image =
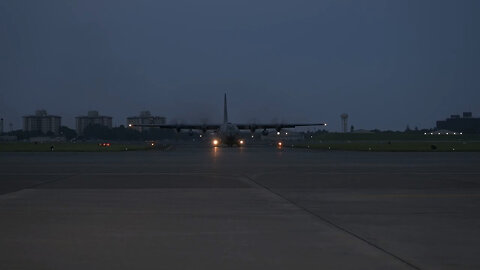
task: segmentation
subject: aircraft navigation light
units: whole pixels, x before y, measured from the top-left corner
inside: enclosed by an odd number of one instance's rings
[[[156,145],[152,142],[151,145],[152,146]]]
[[[132,124],[128,124],[129,127],[132,127]]]
[[[277,135],[280,135],[280,132],[277,132]]]

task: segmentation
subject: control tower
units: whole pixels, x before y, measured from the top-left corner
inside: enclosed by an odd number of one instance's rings
[[[340,115],[341,119],[341,130],[344,134],[345,133],[347,132],[348,120],[348,114],[344,113]]]

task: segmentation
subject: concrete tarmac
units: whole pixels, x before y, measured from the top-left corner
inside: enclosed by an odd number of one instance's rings
[[[168,151],[97,153],[0,153],[0,269],[480,269],[480,166],[480,153],[402,153],[334,152],[262,147],[230,148],[210,148],[190,146],[178,146]]]

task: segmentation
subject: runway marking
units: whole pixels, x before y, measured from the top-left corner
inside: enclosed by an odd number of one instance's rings
[[[333,175],[407,175],[405,176],[412,175],[480,175],[480,172],[471,172],[473,173],[465,172],[301,172],[301,174]],[[82,175],[110,175],[114,176],[119,175],[224,175],[219,173],[211,172],[191,172],[193,173],[185,172],[115,172],[111,173],[105,172],[100,172],[98,173],[82,173]],[[72,173],[50,173],[0,173],[0,176],[36,176],[40,175],[53,176],[65,176],[72,175]],[[276,172],[269,172],[254,174],[254,177],[276,174],[284,174],[284,172],[274,171]]]
[[[421,268],[393,253],[385,249],[348,229],[343,227],[329,219],[322,216],[314,212],[303,206],[298,204],[292,200],[275,191],[264,185],[259,182],[255,181],[253,178],[246,175],[242,176],[249,181],[251,185],[264,190],[288,202],[298,208],[302,210],[312,216],[328,224],[349,235],[353,237],[358,239],[363,242],[388,255],[397,260],[414,269],[420,270]]]
[[[130,173],[80,173],[76,174],[68,173],[0,173],[0,176],[64,176],[75,175],[98,176],[131,176],[144,175],[148,176],[163,175],[213,175],[217,176],[228,177],[229,175],[222,174],[216,173],[205,173],[201,172],[197,173],[189,173],[183,172],[181,173],[169,172],[147,173],[149,172]],[[230,177],[234,177],[231,174]]]
[[[382,194],[378,195],[365,195],[361,197],[371,197],[376,198],[380,197],[389,198],[451,198],[472,197],[480,197],[480,194]]]
[[[0,173],[0,176],[67,176],[74,175],[76,174],[68,173]]]
[[[384,174],[393,175],[480,175],[480,172],[300,172],[303,174],[308,174],[331,175],[386,175]],[[281,174],[285,173],[280,171],[277,171],[273,172],[267,172],[259,174],[257,175],[276,174]]]

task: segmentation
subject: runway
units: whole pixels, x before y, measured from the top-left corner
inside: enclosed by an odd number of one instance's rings
[[[0,269],[480,269],[480,210],[480,155],[476,153],[402,153],[317,151],[263,147],[229,148],[212,148],[189,146],[178,146],[168,151],[97,153],[0,153]]]

